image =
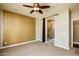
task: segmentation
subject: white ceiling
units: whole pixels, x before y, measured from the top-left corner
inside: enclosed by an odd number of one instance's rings
[[[30,14],[30,11],[33,9],[31,8],[21,6],[24,4],[29,5],[33,5],[33,3],[2,3],[1,5],[0,3],[1,8],[5,10],[6,10],[17,13],[28,16],[35,17],[36,14],[40,15],[41,14],[37,13]],[[45,12],[51,8],[65,8],[63,7],[68,8],[74,8],[75,6],[79,7],[79,4],[74,3],[76,4],[70,3],[40,3],[40,5],[50,5],[50,8],[46,9],[43,9],[43,13],[47,13]]]

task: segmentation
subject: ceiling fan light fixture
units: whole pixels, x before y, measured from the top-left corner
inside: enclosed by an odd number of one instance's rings
[[[37,7],[36,7],[35,6],[34,11],[37,11],[41,9]]]
[[[38,3],[34,3],[32,6],[28,5],[22,5],[25,7],[33,8],[30,12],[30,14],[34,12],[40,12],[38,13],[43,14],[43,11],[40,9],[46,9],[51,7],[47,5],[44,5],[42,6]]]

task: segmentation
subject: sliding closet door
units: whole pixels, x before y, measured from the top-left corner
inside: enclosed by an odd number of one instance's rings
[[[74,42],[79,43],[79,20],[77,20],[73,22],[73,40]]]
[[[3,42],[4,46],[9,45],[11,45],[21,43],[30,41],[35,40],[35,19],[34,18],[22,15],[11,12],[8,11],[4,11],[3,16],[4,17],[3,20],[4,18],[3,23],[3,35],[4,41],[3,39],[4,44]]]

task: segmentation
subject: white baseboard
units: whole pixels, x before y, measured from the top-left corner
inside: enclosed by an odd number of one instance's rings
[[[21,45],[26,44],[33,42],[39,41],[37,40],[31,40],[33,41],[24,42],[12,45],[1,47],[0,48],[1,49],[12,47]]]
[[[79,42],[72,42],[75,44],[79,44]]]
[[[55,46],[68,50],[71,48],[66,47],[56,44],[55,45]]]

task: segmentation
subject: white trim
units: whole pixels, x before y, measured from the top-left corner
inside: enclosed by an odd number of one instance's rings
[[[79,42],[72,42],[75,44],[79,44]]]
[[[72,19],[71,22],[71,47],[73,47],[73,21],[76,19]]]
[[[45,31],[46,29],[45,34],[46,42],[45,43],[49,42],[48,41],[47,37],[48,39],[47,34],[48,29],[47,28],[48,24],[47,23],[48,19],[49,19],[51,18],[46,18],[45,21]],[[55,40],[53,39],[52,39],[53,41]],[[54,21],[55,21],[55,20],[54,19]],[[55,25],[55,24],[54,23],[54,25]],[[54,34],[55,36],[55,33]],[[55,37],[54,36],[54,38],[55,38]]]
[[[62,48],[66,50],[70,50],[70,48],[69,47],[65,47],[58,44],[55,44],[55,46]]]
[[[79,18],[75,18],[77,19],[72,19],[73,21],[78,20],[79,20]]]
[[[45,34],[46,44],[47,42],[47,19],[45,19]]]
[[[37,19],[35,17],[35,36],[36,40],[38,40],[37,37]]]
[[[0,48],[1,49],[12,47],[21,45],[30,43],[38,41],[39,40],[33,40],[31,41],[25,42],[16,44],[3,47]]]

